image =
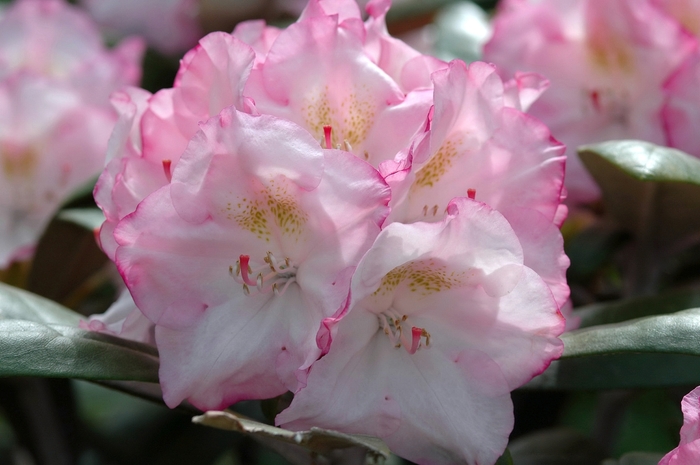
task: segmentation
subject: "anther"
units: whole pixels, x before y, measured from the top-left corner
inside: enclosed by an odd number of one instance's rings
[[[467,194],[468,198],[474,200],[476,196],[476,189],[473,189],[471,188],[467,190]]]

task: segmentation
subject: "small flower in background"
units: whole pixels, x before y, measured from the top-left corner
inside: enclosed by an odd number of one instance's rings
[[[125,84],[135,84],[140,77],[140,60],[144,45],[137,39],[127,39],[112,50],[106,49],[98,32],[88,17],[78,9],[58,0],[20,0],[7,8],[0,19],[0,181],[0,238],[0,269],[15,261],[29,258],[39,236],[55,211],[68,195],[95,176],[104,165],[104,153],[117,116],[109,104],[108,97],[113,90]]]
[[[658,465],[694,465],[700,462],[700,387],[697,387],[683,398],[681,405],[681,409],[683,413],[684,421],[680,431],[680,442],[677,448],[671,451],[662,458]]]
[[[700,135],[697,130],[700,123],[700,94],[697,90],[700,85],[700,47],[696,47],[693,53],[670,78],[666,84],[668,95],[666,103],[663,109],[664,122],[668,137],[668,145],[682,150],[696,157],[700,157]],[[700,1],[694,0],[654,0],[655,4],[682,24],[690,34],[700,38]]]
[[[575,152],[578,145],[614,139],[640,139],[664,145],[666,138],[661,112],[665,96],[664,83],[690,53],[697,42],[676,21],[655,7],[650,0],[579,0],[559,1],[504,0],[494,19],[494,36],[485,46],[483,57],[499,66],[508,77],[517,71],[539,72],[551,81],[551,88],[530,108],[530,113],[547,124],[555,137],[567,145],[568,158],[566,184],[571,204],[594,201],[600,196],[598,188],[584,169]]]

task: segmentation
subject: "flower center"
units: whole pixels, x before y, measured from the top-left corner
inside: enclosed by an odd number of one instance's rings
[[[378,315],[379,323],[380,327],[397,349],[403,347],[409,354],[413,354],[422,347],[430,347],[431,335],[423,328],[412,326],[408,320],[407,314],[399,316],[398,313],[390,309]]]
[[[229,267],[229,272],[236,282],[241,284],[246,295],[250,295],[251,287],[257,289],[259,293],[267,293],[271,291],[276,295],[283,295],[291,284],[296,282],[296,274],[299,267],[292,263],[290,259],[286,258],[282,261],[278,261],[269,250],[263,260],[264,264],[252,268],[249,255],[240,255],[240,259],[236,262],[235,271],[233,266]]]

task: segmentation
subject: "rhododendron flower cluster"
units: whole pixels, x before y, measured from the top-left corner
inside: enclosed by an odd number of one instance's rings
[[[86,325],[137,339],[149,337],[152,326],[160,356],[160,378],[165,402],[172,407],[187,399],[201,409],[224,408],[239,400],[271,398],[292,390],[295,398],[276,423],[295,430],[316,426],[381,437],[398,454],[419,463],[494,463],[504,450],[514,420],[509,393],[542,371],[563,351],[559,336],[566,324],[559,310],[569,296],[563,273],[568,265],[558,228],[567,213],[563,205],[564,150],[543,124],[523,112],[547,85],[540,76],[527,73],[505,83],[488,63],[445,62],[426,57],[388,35],[384,21],[389,1],[369,1],[365,22],[354,0],[311,0],[297,22],[282,30],[258,22],[242,23],[232,34],[212,33],[185,55],[173,87],[153,94],[132,87],[112,98],[121,117],[110,143],[108,162],[94,193],[107,218],[99,233],[103,249],[117,264],[137,307],[121,304],[122,323],[111,316],[94,319]]]
[[[0,268],[29,257],[39,236],[55,211],[70,193],[97,175],[104,164],[104,154],[109,136],[117,117],[108,100],[109,94],[119,86],[136,83],[140,77],[140,60],[144,45],[138,39],[125,40],[112,50],[106,50],[95,26],[84,13],[60,0],[20,0],[5,9],[0,19],[0,185]]]
[[[677,13],[688,10],[692,2],[640,0],[581,0],[563,1],[503,0],[494,21],[494,35],[484,48],[484,58],[497,64],[506,77],[525,71],[541,73],[551,80],[551,88],[532,106],[530,113],[545,122],[568,147],[567,184],[570,199],[573,203],[595,201],[599,196],[599,190],[576,156],[575,151],[579,145],[613,139],[640,139],[663,145],[668,141],[664,130],[669,124],[663,117],[662,110],[667,94],[664,85],[697,45],[696,40],[681,23],[657,4],[667,4],[670,11]],[[694,15],[682,15],[687,19]]]

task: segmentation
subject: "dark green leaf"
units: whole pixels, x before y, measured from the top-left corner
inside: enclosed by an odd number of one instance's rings
[[[579,156],[601,188],[606,209],[625,227],[632,232],[652,229],[651,233],[659,244],[675,243],[679,240],[700,230],[700,215],[697,214],[700,208],[700,160],[677,150],[641,141],[624,140],[579,147]]]
[[[574,313],[580,320],[580,328],[604,324],[616,323],[642,317],[672,313],[691,308],[700,307],[700,289],[683,289],[666,292],[658,295],[606,302],[599,303],[577,308]]]
[[[18,320],[0,320],[0,376],[24,376],[65,377],[98,380],[126,380],[158,382],[158,357],[154,347],[103,334],[84,330],[75,327]]]
[[[25,376],[66,377],[99,380],[125,380],[158,382],[158,358],[156,350],[151,346],[103,334],[78,329],[81,316],[49,300],[0,283],[0,376]]]
[[[566,333],[562,336],[565,346],[563,358],[580,357],[594,355],[605,355],[619,353],[668,353],[700,356],[700,307],[672,314],[637,319],[625,323],[596,326]]]
[[[564,355],[560,360],[553,362],[545,372],[531,381],[526,387],[533,388],[566,389],[604,389],[646,387],[657,387],[700,384],[700,309],[692,309],[673,314],[643,318],[616,324],[597,326],[567,333],[562,336],[565,346]]]
[[[229,411],[211,411],[193,418],[193,422],[221,429],[231,430],[288,444],[301,447],[322,455],[327,455],[337,449],[360,448],[366,452],[371,460],[385,460],[389,458],[390,452],[387,446],[379,439],[374,437],[358,435],[351,435],[335,431],[313,428],[309,431],[295,432],[272,426],[249,419]]]
[[[498,460],[495,465],[514,465],[514,463],[510,452],[507,448],[504,453]]]
[[[512,463],[519,465],[599,465],[604,456],[595,443],[588,437],[574,430],[559,427],[540,431],[521,437],[511,442],[509,447],[512,458]]]

